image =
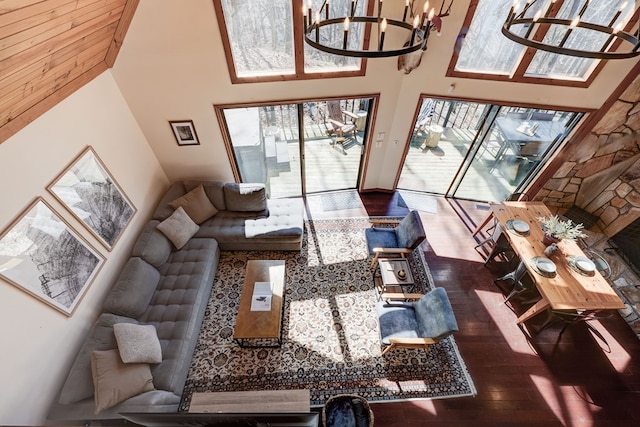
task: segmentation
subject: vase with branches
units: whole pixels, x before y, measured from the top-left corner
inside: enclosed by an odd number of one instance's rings
[[[582,223],[575,223],[568,219],[561,219],[557,214],[550,217],[538,217],[538,219],[541,223],[544,231],[545,232],[546,244],[556,243],[561,240],[566,239],[575,241],[577,239],[587,237],[582,231],[584,227]]]

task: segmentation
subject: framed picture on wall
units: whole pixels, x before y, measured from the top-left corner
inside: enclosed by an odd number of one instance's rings
[[[169,121],[178,145],[199,145],[199,141],[196,133],[194,125],[192,120],[184,120],[180,121]]]
[[[42,198],[37,198],[0,236],[0,277],[70,317],[89,286],[103,265],[105,259],[75,232]]]
[[[52,193],[54,197],[92,232],[108,250],[112,249],[126,227],[130,222],[136,210],[90,145],[48,186],[48,190]]]

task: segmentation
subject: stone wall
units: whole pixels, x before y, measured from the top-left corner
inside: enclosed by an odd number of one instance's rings
[[[625,304],[625,308],[618,311],[640,339],[640,278],[615,251],[610,250],[608,239],[640,216],[640,75],[616,101],[585,139],[571,148],[566,161],[536,196],[534,200],[541,200],[551,209],[561,214],[574,205],[596,216],[598,221],[589,234],[587,243],[590,248],[605,258],[611,267],[610,280],[614,288]]]
[[[596,226],[607,236],[611,237],[640,216],[640,75],[623,93],[585,139],[571,149],[566,161],[535,197],[560,213],[575,205],[600,218]]]

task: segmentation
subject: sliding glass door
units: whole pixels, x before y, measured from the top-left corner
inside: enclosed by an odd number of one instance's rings
[[[358,188],[362,167],[364,145],[367,137],[369,110],[373,107],[372,98],[312,101],[293,104],[276,104],[255,106],[215,108],[226,130],[236,172],[241,182],[265,182],[271,198],[295,197],[305,194]]]
[[[420,102],[411,137],[410,146],[405,158],[397,187],[401,189],[434,193],[452,197],[483,201],[494,201],[503,200],[526,185],[550,157],[583,115],[582,113],[477,103],[424,97]]]

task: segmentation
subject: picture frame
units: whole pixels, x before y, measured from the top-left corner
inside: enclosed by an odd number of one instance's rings
[[[179,146],[192,145],[200,145],[198,137],[192,120],[183,120],[179,121],[169,121],[171,127],[175,137],[176,141]]]
[[[50,193],[71,213],[110,251],[112,250],[121,235],[131,221],[137,210],[117,183],[92,147],[88,146],[59,174],[47,188]]]
[[[82,298],[104,264],[105,258],[76,232],[72,228],[43,198],[39,197],[22,212],[15,221],[10,224],[0,236],[0,277],[22,290],[68,316],[72,315]]]

